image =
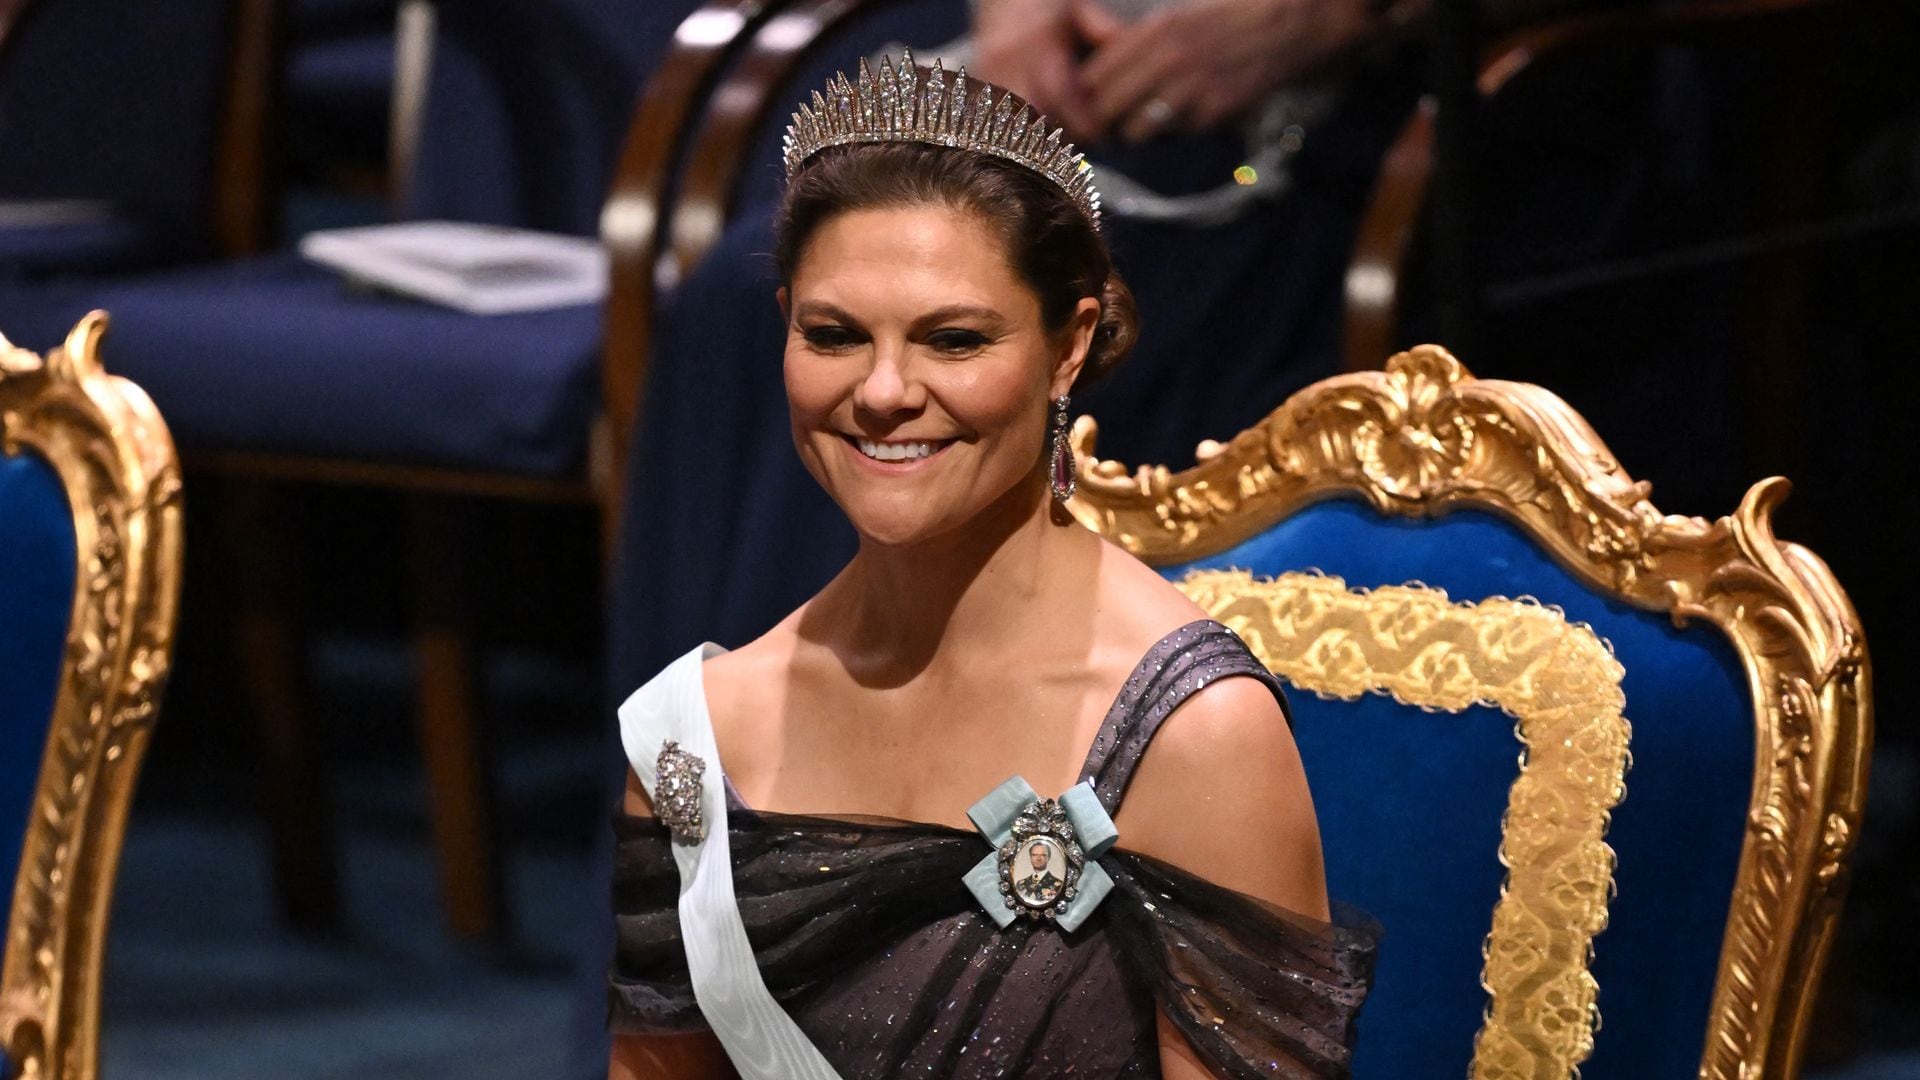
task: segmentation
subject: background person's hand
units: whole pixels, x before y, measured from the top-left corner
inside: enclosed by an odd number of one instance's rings
[[[1081,83],[1079,53],[1083,43],[1072,12],[1072,0],[981,0],[974,14],[973,31],[975,58],[969,73],[1020,94],[1054,124],[1065,128],[1069,138],[1086,142],[1095,132]]]
[[[1365,0],[1197,0],[1156,11],[1132,24],[1118,18],[1096,0],[1069,0],[1077,35],[1095,46],[1093,54],[1080,66],[1079,77],[1087,102],[1089,130],[1101,135],[1117,134],[1134,142],[1173,130],[1209,130],[1248,110],[1273,90],[1328,69],[1382,31],[1381,20],[1374,16]]]

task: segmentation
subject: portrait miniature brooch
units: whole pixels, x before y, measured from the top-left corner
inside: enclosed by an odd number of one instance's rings
[[[702,807],[703,779],[707,764],[699,757],[683,751],[676,740],[666,740],[656,760],[656,781],[653,797],[655,813],[660,821],[669,827],[676,842],[687,844],[699,843],[706,838]]]
[[[1112,879],[1096,861],[1117,839],[1117,829],[1089,783],[1083,781],[1057,799],[1040,799],[1024,779],[1016,775],[969,809],[968,816],[995,850],[967,872],[965,883],[990,917],[1003,928],[1020,918],[1054,922],[1070,932],[1079,927],[1112,888]]]

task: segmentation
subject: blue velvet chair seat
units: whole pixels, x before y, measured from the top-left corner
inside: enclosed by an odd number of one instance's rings
[[[396,461],[542,477],[573,476],[583,467],[589,424],[597,403],[601,311],[595,304],[526,314],[481,317],[400,298],[356,292],[335,275],[288,253],[150,276],[123,287],[110,282],[0,291],[0,324],[16,342],[45,347],[91,307],[110,310],[115,330],[103,347],[108,366],[146,388],[183,447],[274,452],[316,457]]]
[[[1710,624],[1676,629],[1667,617],[1606,598],[1572,577],[1515,527],[1490,514],[1461,511],[1433,520],[1382,517],[1358,502],[1332,501],[1302,509],[1235,549],[1163,572],[1176,579],[1193,567],[1239,567],[1263,575],[1318,568],[1358,588],[1421,581],[1460,601],[1529,596],[1557,606],[1610,642],[1625,671],[1626,716],[1633,726],[1628,795],[1614,813],[1608,840],[1619,854],[1610,924],[1594,941],[1603,1033],[1580,1075],[1599,1080],[1691,1076],[1696,1072],[1742,838],[1752,767],[1753,713],[1741,663],[1730,643]],[[1348,702],[1294,694],[1295,730],[1319,812],[1331,894],[1369,909],[1386,927],[1376,986],[1362,1016],[1356,1078],[1452,1075],[1470,1058],[1484,1000],[1477,992],[1482,941],[1504,874],[1496,855],[1518,748],[1511,717],[1481,706],[1456,714],[1423,712],[1382,697]]]

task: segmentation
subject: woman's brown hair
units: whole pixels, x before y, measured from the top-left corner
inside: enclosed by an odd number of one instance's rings
[[[1052,334],[1063,330],[1081,298],[1098,297],[1102,312],[1075,390],[1092,384],[1113,369],[1132,348],[1139,330],[1132,295],[1114,268],[1105,240],[1062,190],[1044,177],[1022,166],[979,153],[913,142],[849,144],[824,150],[799,171],[788,185],[776,222],[775,258],[782,281],[788,283],[813,232],[833,216],[854,210],[896,206],[943,205],[974,214],[1000,233],[1012,266],[1039,299],[1043,325]]]

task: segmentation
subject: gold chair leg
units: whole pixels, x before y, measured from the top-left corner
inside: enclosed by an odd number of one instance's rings
[[[473,623],[466,558],[473,533],[467,505],[447,497],[415,496],[408,501],[415,648],[419,680],[418,725],[445,911],[450,928],[460,936],[479,939],[499,937],[502,926],[502,899],[495,818],[486,750],[476,719],[479,699],[473,649]]]

